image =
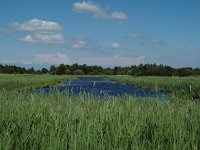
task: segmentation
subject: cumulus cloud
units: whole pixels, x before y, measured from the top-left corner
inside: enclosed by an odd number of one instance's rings
[[[79,49],[80,49],[86,46],[87,44],[87,40],[84,38],[80,38],[78,39],[77,39],[73,42],[72,47],[72,48]]]
[[[81,2],[77,2],[73,4],[73,7],[74,11],[82,13],[83,12],[88,12],[93,13],[93,16],[97,18],[101,18],[108,19],[109,17],[110,16],[106,14],[105,10],[96,4],[90,1],[88,2],[83,1],[81,4]]]
[[[121,47],[121,45],[119,43],[115,42],[113,43],[112,44],[112,48],[117,49]]]
[[[146,59],[142,56],[128,56],[116,55],[112,55],[114,56],[98,57],[91,57],[83,58],[82,57],[81,62],[83,62],[87,64],[93,65],[96,64],[94,65],[114,66],[124,66],[137,65],[142,64],[144,63],[144,59]]]
[[[32,19],[32,20],[22,23],[17,23],[17,22],[12,24],[12,27],[17,31],[25,32],[29,32],[30,33],[19,39],[22,41],[30,43],[34,43],[51,44],[60,44],[64,43],[64,39],[61,33],[59,32],[62,30],[62,26],[55,22],[51,21],[36,19]]]
[[[38,54],[34,56],[34,59],[35,63],[42,64],[72,64],[72,62],[70,58],[66,55],[64,54],[58,53],[56,54]]]
[[[128,18],[126,14],[122,12],[115,11],[110,14],[103,8],[97,4],[94,3],[90,1],[87,2],[85,1],[81,2],[77,2],[73,4],[73,9],[75,12],[84,13],[92,13],[95,18],[109,19],[124,20]]]
[[[12,26],[15,30],[24,31],[58,31],[62,30],[61,24],[60,26],[59,24],[55,22],[42,20],[38,19],[32,19],[32,20],[22,23],[21,24],[17,22],[12,24]]]
[[[35,43],[50,44],[60,44],[64,43],[64,39],[61,33],[53,33],[49,32],[48,34],[48,32],[42,33],[44,32],[40,32],[36,33],[32,35],[28,34],[30,35],[27,35],[20,40],[26,42],[31,43]]]

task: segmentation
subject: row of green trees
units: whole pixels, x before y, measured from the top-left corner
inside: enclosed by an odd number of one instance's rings
[[[183,76],[200,75],[200,68],[192,68],[188,67],[180,68],[173,68],[169,66],[152,64],[142,64],[138,66],[132,65],[134,66],[126,67],[125,67],[104,68],[100,66],[94,66],[80,65],[76,63],[76,64],[71,65],[67,65],[61,64],[58,66],[51,66],[50,69],[43,68],[38,70],[35,70],[32,66],[32,68],[27,69],[23,67],[18,67],[14,65],[0,65],[0,73],[13,74],[44,74],[63,75],[113,75],[125,75],[146,76]]]

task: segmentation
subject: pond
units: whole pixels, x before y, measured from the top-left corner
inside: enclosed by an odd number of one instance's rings
[[[162,99],[168,99],[171,97],[170,96],[164,93],[148,89],[122,83],[116,82],[117,81],[112,81],[108,79],[102,78],[78,78],[80,79],[76,79],[65,82],[62,83],[63,86],[62,87],[58,87],[55,89],[54,90],[61,92],[69,92],[70,97],[71,96],[75,96],[80,94],[81,93],[98,97],[108,97],[119,96],[130,95],[138,97],[150,97]],[[45,93],[49,93],[52,92],[53,89],[51,88],[46,88],[44,89],[41,90]]]

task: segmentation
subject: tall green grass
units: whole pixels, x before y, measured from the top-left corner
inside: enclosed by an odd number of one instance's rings
[[[59,82],[78,77],[76,76],[53,76],[9,75],[0,75],[0,149],[61,149],[171,149],[196,149],[200,149],[200,103],[196,101],[180,99],[180,98],[168,102],[147,98],[144,99],[128,96],[124,98],[118,97],[110,99],[98,99],[94,97],[85,95],[84,94],[77,97],[69,97],[67,93],[58,93],[33,95],[29,94],[24,94],[24,91],[40,87],[52,86]],[[111,79],[134,84],[138,83],[142,86],[152,87],[156,85],[167,88],[173,83],[178,85],[177,88],[174,88],[175,92],[179,92],[179,87],[184,87],[185,78],[169,80],[170,84],[165,83],[163,78],[152,79],[153,78],[138,78],[126,76],[112,76]],[[192,83],[191,78],[188,78],[187,86]],[[198,85],[198,79],[194,78],[194,85]]]
[[[70,97],[66,94],[58,93],[54,93],[50,95],[23,95],[18,92],[14,92],[10,93],[6,91],[0,91],[0,149],[171,149],[200,149],[200,104],[193,101],[190,101],[162,102],[154,100],[144,100],[127,96],[123,101],[119,98],[114,98],[110,100],[98,100],[93,97],[87,97],[85,94],[74,98]]]
[[[17,90],[15,89],[22,90],[28,90],[38,88],[54,86],[57,86],[57,83],[60,82],[68,80],[75,78],[77,77],[75,76],[68,76],[44,75],[16,75],[0,74],[0,90],[4,89],[5,90]]]

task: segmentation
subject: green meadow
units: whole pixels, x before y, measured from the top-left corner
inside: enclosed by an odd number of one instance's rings
[[[0,149],[4,150],[17,149],[102,149],[164,149],[175,150],[192,149],[196,150],[200,149],[200,105],[199,101],[200,93],[200,77],[145,77],[123,76],[101,76],[114,80],[125,83],[131,84],[168,93],[172,96],[172,101],[161,101],[151,98],[139,98],[127,95],[124,97],[114,97],[111,99],[104,99],[100,100],[94,97],[83,94],[77,97],[71,97],[66,93],[53,92],[49,95],[45,94],[26,94],[38,88],[47,87],[61,86],[60,82],[80,77],[92,77],[90,76],[70,76],[36,75],[0,75]]]

